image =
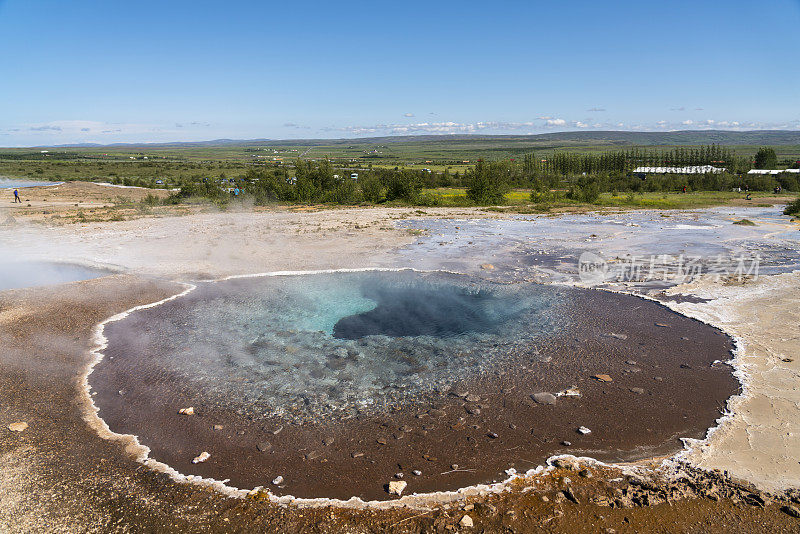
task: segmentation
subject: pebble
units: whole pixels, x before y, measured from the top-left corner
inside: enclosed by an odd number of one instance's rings
[[[305,458],[308,460],[313,460],[320,457],[321,453],[318,451],[311,451],[305,454]]]
[[[196,456],[192,461],[193,464],[202,463],[208,460],[211,456],[211,454],[205,451],[203,451],[200,455]]]
[[[591,433],[592,431],[588,428],[584,426],[580,426],[577,430],[577,432],[583,435],[586,435]]]
[[[631,390],[630,391],[637,394],[644,394],[645,392],[646,391],[642,388],[637,387],[633,387],[629,389]]]
[[[259,442],[256,447],[259,451],[264,452],[265,452],[269,451],[272,447],[271,443],[269,442],[263,441],[265,442]]]
[[[480,265],[481,269],[486,270],[494,270],[495,268],[495,266],[491,264],[487,263]]]
[[[539,404],[552,405],[556,403],[556,397],[552,393],[544,392],[535,393],[530,396],[535,402]]]
[[[388,483],[388,493],[395,495],[400,496],[406,487],[408,482],[402,481],[392,481]]]
[[[614,380],[607,374],[597,374],[592,377],[593,378],[602,382],[611,382]]]
[[[459,467],[459,465],[454,463],[455,464],[451,464],[451,466],[450,466],[452,470],[457,470]]]
[[[474,415],[479,415],[481,412],[480,408],[474,405],[465,405],[465,409],[469,414]]]
[[[8,429],[11,431],[16,432],[22,432],[28,428],[28,424],[25,422],[15,422],[8,425]]]
[[[572,445],[571,442],[564,440],[566,441],[561,441],[561,444],[564,446],[570,446]]]
[[[496,439],[500,436],[498,434],[493,432],[490,432],[486,435],[490,438],[492,439]]]
[[[412,473],[416,476],[420,476],[422,475],[422,471],[418,470],[413,470]]]
[[[333,437],[327,437],[322,440],[323,445],[328,446],[335,442]]]
[[[463,528],[470,528],[474,526],[474,523],[472,519],[469,515],[464,515],[459,523]]]
[[[466,401],[475,403],[481,401],[480,396],[473,394],[467,394],[465,398]]]
[[[214,425],[213,428],[216,432],[217,431],[223,430],[224,426],[222,425]]]
[[[654,377],[654,381],[655,380],[660,382],[663,381],[663,378],[659,376]]]
[[[279,475],[274,479],[272,480],[272,484],[275,485],[279,485],[283,483],[284,482],[284,478],[283,477]]]
[[[670,326],[667,324],[659,323],[655,323],[655,326],[663,328],[667,328]]]
[[[376,439],[376,442],[381,445],[385,445],[387,444],[387,440],[384,438],[380,438]]]
[[[189,408],[185,408],[179,409],[178,413],[182,415],[194,415],[195,412],[193,407],[187,407]]]
[[[627,360],[624,362],[628,365],[634,366],[637,365],[637,362],[633,360]]]

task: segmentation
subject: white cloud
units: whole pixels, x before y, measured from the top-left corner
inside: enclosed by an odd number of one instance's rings
[[[413,117],[415,116],[414,113],[406,113],[405,112],[404,117]]]
[[[685,120],[681,123],[684,125],[690,125],[694,124],[694,121],[690,119],[686,120]]]
[[[546,123],[547,123],[548,126],[562,126],[566,125],[566,121],[564,119],[558,118],[556,119],[547,119]]]

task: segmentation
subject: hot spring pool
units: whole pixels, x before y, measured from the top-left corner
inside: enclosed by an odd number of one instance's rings
[[[446,273],[400,271],[252,277],[202,283],[189,293],[104,325],[108,345],[88,378],[100,416],[113,431],[136,435],[153,457],[186,474],[230,480],[235,487],[269,486],[272,492],[302,497],[387,498],[383,485],[398,472],[405,472],[410,492],[444,490],[505,478],[505,469],[528,470],[553,454],[570,453],[618,462],[672,453],[681,447],[680,437],[701,438],[720,414],[719,408],[739,387],[724,361],[730,357],[731,341],[720,331],[637,297],[590,290],[523,283],[506,284]],[[190,463],[202,450],[212,454],[207,463]],[[194,416],[179,415],[179,408],[194,407]],[[589,435],[576,432],[582,425],[591,429]],[[278,486],[269,483],[280,475],[285,480]]]

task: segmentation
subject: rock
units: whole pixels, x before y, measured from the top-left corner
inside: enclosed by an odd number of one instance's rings
[[[385,445],[387,444],[387,440],[384,438],[378,438],[377,437],[376,442],[381,445]]]
[[[465,409],[468,414],[474,415],[478,415],[482,412],[481,411],[479,407],[475,405],[465,405]]]
[[[438,409],[432,409],[428,411],[429,416],[440,418],[438,417],[443,417],[447,414],[444,410]]]
[[[324,437],[322,441],[323,445],[328,446],[335,442],[333,437]]]
[[[640,394],[640,395],[645,393],[645,390],[642,388],[637,387],[633,387],[629,389],[631,392],[636,394]]]
[[[554,405],[556,402],[556,396],[551,393],[545,392],[541,392],[539,393],[535,393],[530,396],[535,402],[539,404],[550,405]]]
[[[496,433],[494,432],[491,432],[487,433],[487,436],[492,439],[496,439],[500,436]]]
[[[314,450],[305,454],[305,459],[309,460],[313,460],[319,458],[322,454],[318,451]]]
[[[584,426],[580,426],[577,430],[577,432],[583,435],[586,435],[591,433],[591,430],[588,428]]]
[[[206,462],[211,456],[211,454],[205,451],[202,452],[202,453],[194,458],[193,457],[192,463],[194,464]]]
[[[612,333],[610,333],[606,336],[622,340],[627,340],[628,336],[624,334]]]
[[[263,442],[259,442],[256,447],[260,452],[266,452],[270,450],[271,450],[272,446],[270,442],[265,441]]]
[[[560,396],[569,397],[581,397],[581,392],[576,385],[571,387],[560,392],[556,394],[556,397],[562,397]]]
[[[575,471],[580,468],[580,463],[577,459],[568,457],[563,457],[561,458],[557,458],[551,463],[556,467]]]
[[[593,476],[591,471],[588,469],[581,469],[583,470],[579,471],[579,476],[583,477],[584,478],[590,478]]]
[[[607,374],[597,374],[592,377],[593,378],[602,382],[611,382],[614,380]]]
[[[362,452],[354,452],[351,454],[352,458],[356,458],[363,457],[364,455],[364,453]]]
[[[220,431],[224,429],[224,426],[222,425],[214,425],[213,428],[213,430],[218,431]]]
[[[185,408],[179,409],[178,414],[190,416],[195,414],[194,408],[192,407],[187,407],[189,408]]]
[[[571,442],[564,440],[566,441],[561,441],[561,444],[564,446],[570,446],[572,445]]]
[[[465,398],[466,401],[469,402],[476,403],[481,401],[480,396],[473,394],[467,394]]]
[[[450,466],[452,470],[457,470],[459,467],[459,465],[454,463],[455,464],[451,464],[451,466]]]
[[[401,480],[399,481],[392,481],[388,483],[388,493],[395,495],[400,496],[406,487],[407,486],[407,482]]]
[[[8,425],[8,429],[11,431],[16,432],[22,432],[26,430],[28,428],[28,424],[25,422],[15,422]]]
[[[655,323],[655,326],[663,328],[668,328],[669,326],[668,324],[660,323]]]
[[[484,270],[494,270],[495,268],[495,266],[491,264],[487,263],[479,265],[481,266],[479,267]]]
[[[575,504],[579,504],[579,500],[570,488],[565,488],[567,489],[562,490],[563,495],[570,501],[574,503]]]
[[[418,470],[413,470],[412,473],[416,476],[420,476],[422,475],[422,471]]]
[[[462,528],[471,528],[475,525],[472,519],[469,515],[464,515],[460,521],[459,523]]]
[[[471,503],[464,506],[463,505],[463,510],[466,511],[471,511],[475,508],[474,504]]]
[[[279,475],[274,479],[272,480],[272,484],[275,485],[279,485],[283,483],[284,482],[284,478],[283,477]]]
[[[800,518],[800,509],[793,505],[788,504],[781,507],[781,511],[792,517],[796,518]]]
[[[657,376],[653,378],[655,379],[653,380],[660,382],[664,381],[663,380],[663,377]]]
[[[624,362],[628,365],[634,366],[637,365],[637,362],[633,360],[627,360]]]
[[[394,478],[400,479],[404,478],[404,474],[401,472],[399,472],[394,475],[396,477]]]

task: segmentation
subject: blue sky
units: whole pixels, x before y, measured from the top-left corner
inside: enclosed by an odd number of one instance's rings
[[[732,129],[800,129],[800,0],[635,2],[627,1],[497,1],[312,2],[190,1],[0,0],[0,146],[26,146],[39,144],[183,141],[215,139],[341,137],[438,133],[536,133],[579,129],[662,130],[709,128]]]

